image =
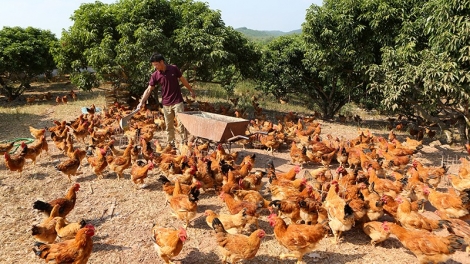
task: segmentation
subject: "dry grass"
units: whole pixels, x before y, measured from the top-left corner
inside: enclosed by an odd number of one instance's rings
[[[81,170],[84,174],[71,178],[81,185],[75,208],[67,218],[71,221],[78,221],[84,219],[96,226],[96,234],[94,238],[94,250],[88,263],[163,263],[154,250],[150,237],[152,225],[156,223],[169,227],[179,227],[182,223],[172,218],[170,214],[170,208],[164,204],[164,196],[161,185],[157,180],[159,173],[155,170],[145,182],[150,186],[141,190],[134,190],[129,174],[129,169],[125,173],[125,179],[120,181],[116,180],[116,174],[107,172],[104,180],[98,180],[85,163]],[[31,225],[39,223],[43,216],[32,209],[32,203],[37,199],[50,200],[64,195],[70,185],[66,177],[54,169],[55,165],[65,158],[50,142],[50,154],[39,159],[35,167],[28,161],[21,179],[17,173],[8,172],[3,161],[0,161],[0,227],[2,250],[0,257],[0,263],[43,263],[32,251],[34,240],[31,236]],[[305,263],[417,263],[416,257],[403,247],[394,237],[375,247],[371,246],[367,238],[357,226],[352,230],[344,233],[344,241],[339,245],[331,246],[332,237],[323,239],[314,253],[304,257]],[[99,107],[104,100],[101,91],[86,94],[77,102],[64,106],[55,106],[46,103],[29,106],[17,106],[18,114],[4,106],[0,108],[0,117],[11,120],[13,132],[2,135],[3,139],[9,139],[13,137],[29,137],[28,125],[44,124],[49,126],[52,119],[72,119],[80,113],[79,107],[96,103]],[[226,205],[210,191],[201,195],[198,205],[198,216],[193,222],[194,226],[188,229],[189,238],[180,255],[174,259],[176,263],[219,263],[220,259],[211,229],[205,223],[203,213],[205,209],[220,210],[226,213]],[[296,261],[281,261],[278,256],[286,251],[275,239],[272,229],[266,221],[267,216],[266,212],[261,215],[261,226],[267,234],[256,257],[250,263],[285,263],[292,264]],[[293,166],[287,163],[289,155],[286,147],[272,156],[263,150],[255,149],[243,150],[237,147],[232,151],[240,151],[240,156],[257,153],[255,169],[263,169],[266,161],[272,158],[279,171],[286,171]],[[354,124],[339,124],[331,122],[322,122],[323,128],[322,133],[351,138],[357,136],[357,129]],[[427,164],[436,165],[440,163],[440,151],[426,146],[418,157]],[[384,136],[388,133],[375,124],[375,120],[366,124],[376,136]],[[457,252],[449,263],[470,263],[463,252]],[[444,148],[448,155],[462,155],[462,149]],[[155,135],[160,140],[164,141],[163,131]],[[458,165],[452,165],[451,170],[455,171]],[[317,167],[311,165],[308,169]]]

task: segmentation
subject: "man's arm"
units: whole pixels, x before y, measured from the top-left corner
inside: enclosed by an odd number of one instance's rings
[[[138,103],[137,108],[142,109],[145,104],[145,103],[150,95],[150,93],[154,90],[155,86],[150,86],[150,84],[144,92],[141,99],[139,105]]]
[[[189,90],[193,99],[195,99],[196,96],[194,91],[191,86],[188,82],[187,80],[183,75],[182,77],[181,75],[180,80],[185,87]]]

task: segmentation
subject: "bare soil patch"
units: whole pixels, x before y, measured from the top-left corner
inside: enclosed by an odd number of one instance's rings
[[[158,171],[152,172],[146,180],[148,187],[141,190],[134,190],[129,174],[129,170],[125,171],[125,179],[117,180],[114,173],[106,173],[104,180],[98,180],[85,162],[81,169],[83,174],[72,179],[81,185],[75,209],[66,217],[71,221],[79,221],[83,219],[95,225],[94,250],[88,263],[165,263],[157,256],[150,238],[152,225],[156,223],[161,225],[178,227],[183,224],[170,216],[171,209],[164,204],[165,199],[161,184],[157,180],[159,175]],[[31,234],[31,225],[40,223],[44,216],[32,209],[32,203],[38,199],[47,201],[63,196],[71,185],[65,177],[53,167],[66,158],[49,141],[50,153],[39,158],[36,167],[28,161],[22,177],[7,170],[2,158],[0,162],[0,205],[0,242],[2,246],[0,257],[0,263],[43,263],[32,251],[34,240]],[[411,252],[404,248],[396,238],[392,237],[376,247],[370,245],[370,239],[357,227],[344,233],[344,241],[338,245],[331,245],[332,237],[325,238],[319,244],[317,250],[304,257],[305,263],[417,263],[417,259]],[[220,258],[212,231],[206,224],[203,213],[206,208],[228,213],[225,204],[211,191],[201,194],[198,206],[198,217],[193,221],[193,226],[187,229],[189,238],[179,256],[175,258],[175,263],[219,263]],[[427,146],[414,156],[428,165],[440,165],[442,155],[450,167],[450,172],[455,172],[460,164],[452,162],[466,155],[462,148],[443,145],[429,146],[430,140],[424,139]],[[283,261],[279,260],[279,254],[288,252],[275,240],[272,229],[267,222],[267,212],[261,216],[260,224],[267,234],[256,257],[250,263],[295,263],[295,260]],[[272,156],[264,150],[256,149],[242,149],[236,145],[231,151],[240,151],[240,156],[257,153],[255,169],[263,169],[267,160],[273,158],[278,171],[286,171],[291,168],[288,148],[283,148]],[[35,114],[38,117],[25,116],[22,127],[12,127],[11,131],[1,136],[0,140],[16,137],[30,137],[27,126],[49,126],[55,116],[48,111]],[[358,128],[353,124],[339,124],[332,122],[321,121],[323,127],[322,134],[330,134],[351,139],[358,135]],[[383,130],[378,116],[364,120],[363,129],[368,128],[375,136],[385,136],[389,133]],[[80,114],[80,107],[89,101],[84,101],[65,106],[69,120]],[[459,251],[446,263],[470,263],[469,257],[463,252]],[[164,142],[165,138],[163,132],[158,132],[155,137]],[[399,137],[402,141],[407,134],[400,134]],[[309,166],[305,169],[317,168],[317,166]]]

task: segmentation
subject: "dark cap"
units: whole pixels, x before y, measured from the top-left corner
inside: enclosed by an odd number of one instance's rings
[[[163,60],[164,61],[165,61],[164,57],[162,57],[164,56],[158,53],[154,53],[150,58],[150,62],[159,62]]]

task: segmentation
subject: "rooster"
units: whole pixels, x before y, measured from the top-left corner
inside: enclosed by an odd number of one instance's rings
[[[63,198],[59,198],[51,201],[47,203],[42,201],[38,200],[34,203],[33,208],[38,210],[44,213],[48,216],[50,216],[52,210],[55,205],[60,205],[59,213],[58,216],[65,218],[66,215],[74,208],[76,200],[76,192],[79,191],[80,186],[78,183],[74,183],[69,189],[67,193]]]

